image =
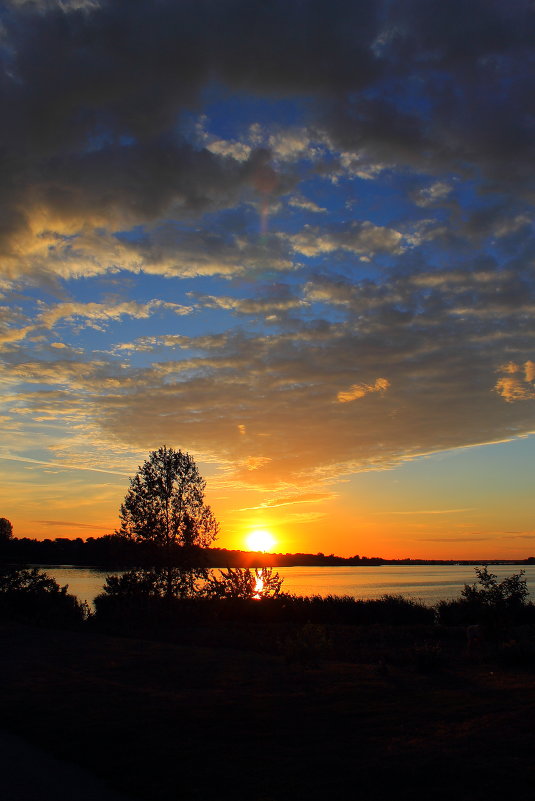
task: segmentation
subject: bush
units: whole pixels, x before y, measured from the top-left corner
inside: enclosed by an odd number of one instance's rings
[[[164,566],[149,568],[138,568],[129,571],[120,576],[109,576],[106,580],[104,588],[104,594],[119,598],[129,597],[176,598],[191,598],[203,596],[208,574],[205,568],[184,568]]]
[[[273,571],[272,567],[266,567],[253,569],[236,567],[210,574],[205,589],[207,595],[214,598],[235,598],[261,600],[266,598],[279,596],[283,580],[278,573]]]
[[[457,600],[439,602],[436,607],[438,623],[449,625],[467,625],[477,623],[492,628],[498,628],[508,625],[526,622],[534,619],[535,609],[528,601],[529,593],[523,571],[505,578],[501,581],[486,568],[474,568],[478,581],[471,585],[466,584]]]
[[[495,609],[503,608],[513,610],[518,609],[525,604],[529,596],[526,579],[524,577],[525,571],[521,570],[518,574],[514,574],[498,582],[496,575],[489,572],[487,567],[474,569],[479,581],[471,585],[465,585],[461,595],[467,602],[477,603],[484,607]]]
[[[434,620],[434,610],[417,601],[400,596],[385,595],[378,599],[358,600],[350,596],[305,596],[281,595],[280,598],[283,603],[284,619],[293,622],[305,622],[356,625],[378,624],[401,625],[432,624]]]
[[[396,626],[411,625],[433,625],[435,613],[433,609],[419,602],[398,596],[387,596],[373,600],[357,600],[350,596],[299,596],[283,593],[269,597],[240,597],[239,593],[220,597],[169,597],[159,592],[144,571],[132,571],[122,577],[109,577],[104,593],[95,599],[96,622],[114,630],[138,631],[142,628],[161,629],[170,626],[239,623],[250,624],[327,625],[331,624],[356,625],[383,624]]]
[[[76,597],[67,593],[68,586],[60,587],[56,581],[38,568],[20,568],[8,566],[0,566],[0,619],[11,620],[37,625],[67,627],[79,625],[88,617],[89,611],[86,604],[79,602]]]

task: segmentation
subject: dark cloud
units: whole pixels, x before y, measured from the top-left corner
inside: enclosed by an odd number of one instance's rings
[[[15,233],[24,238],[49,229],[76,230],[82,218],[118,226],[222,207],[235,201],[240,187],[251,183],[255,163],[245,164],[195,148],[180,127],[183,111],[202,111],[204,89],[215,82],[230,92],[241,91],[275,98],[297,96],[306,99],[310,122],[324,129],[334,147],[389,164],[410,166],[432,173],[448,170],[486,179],[489,188],[510,193],[515,187],[530,196],[534,174],[534,113],[532,44],[535,31],[535,14],[529,2],[502,3],[467,0],[446,4],[438,0],[417,0],[401,4],[335,0],[327,5],[322,0],[258,3],[241,0],[135,2],[117,0],[98,4],[8,4],[3,15],[1,106],[9,111],[2,120],[2,229],[8,244]]]
[[[49,218],[36,224],[52,227],[61,218],[60,230],[68,229],[68,219],[85,216],[99,224],[106,219],[113,225],[150,221],[161,215],[218,208],[226,203],[238,186],[254,184],[256,172],[254,153],[249,165],[240,166],[191,146],[180,133],[181,112],[200,109],[200,90],[211,81],[223,81],[232,89],[280,93],[292,75],[287,91],[319,91],[321,82],[334,85],[348,79],[347,64],[351,61],[355,74],[368,74],[374,60],[367,46],[372,4],[360,4],[355,36],[348,34],[343,15],[334,16],[333,31],[325,38],[318,3],[253,5],[241,2],[113,3],[66,11],[59,4],[10,6],[4,14],[2,107],[11,109],[2,126],[2,218],[6,237],[35,230],[32,218],[44,208]],[[352,77],[348,84],[362,83],[363,78]]]

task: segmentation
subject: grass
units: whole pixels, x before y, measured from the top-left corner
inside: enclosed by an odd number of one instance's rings
[[[251,648],[252,627],[244,642],[229,625],[227,642],[235,641],[241,648],[231,648],[210,639],[210,628],[196,628],[204,646],[185,630],[171,642],[110,636],[97,631],[58,631],[5,623],[0,625],[2,645],[0,713],[5,726],[60,755],[87,767],[133,797],[148,800],[295,801],[300,798],[322,801],[332,797],[378,799],[445,799],[469,797],[481,801],[516,792],[529,797],[534,780],[532,719],[535,709],[535,685],[531,666],[504,664],[490,647],[468,655],[462,630],[424,626],[354,626],[311,624],[286,628],[270,624],[255,625],[257,648]],[[298,637],[311,641],[312,656],[293,658]],[[530,627],[514,636],[533,639]],[[271,638],[268,650],[261,641],[265,634]]]

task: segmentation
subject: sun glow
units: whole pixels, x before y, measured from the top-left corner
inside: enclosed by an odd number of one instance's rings
[[[275,541],[273,537],[269,531],[257,529],[251,532],[247,538],[247,545],[250,550],[255,551],[269,551],[273,548]]]

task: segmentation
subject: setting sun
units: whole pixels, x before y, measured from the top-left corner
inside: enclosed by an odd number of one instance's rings
[[[269,551],[275,545],[275,540],[269,531],[263,530],[254,530],[247,536],[247,545],[250,550],[255,551]]]

